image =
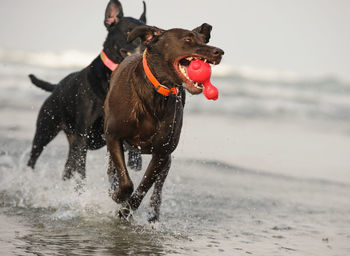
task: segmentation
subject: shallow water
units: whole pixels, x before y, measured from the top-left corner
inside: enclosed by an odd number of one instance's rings
[[[114,214],[118,208],[107,195],[108,184],[105,172],[105,154],[103,150],[89,154],[88,163],[88,177],[83,189],[76,191],[76,181],[65,182],[61,181],[61,171],[66,150],[63,144],[49,146],[35,172],[23,167],[26,152],[17,149],[28,148],[29,141],[10,139],[2,139],[1,143],[5,146],[0,161],[0,220],[2,228],[0,239],[1,255],[171,255],[268,255],[348,255],[350,251],[350,185],[322,181],[297,179],[242,169],[216,162],[206,162],[187,159],[174,159],[172,169],[164,189],[163,201],[160,224],[147,224],[147,198],[143,203],[140,209],[134,213],[134,220],[130,223],[119,220]],[[140,180],[141,173],[132,172],[134,181]]]

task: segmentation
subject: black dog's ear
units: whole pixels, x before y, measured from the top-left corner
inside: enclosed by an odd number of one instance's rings
[[[202,25],[192,30],[195,32],[197,32],[204,35],[205,37],[205,42],[208,43],[210,38],[210,34],[212,29],[212,26],[206,23],[203,23]]]
[[[148,45],[151,41],[160,36],[166,31],[164,30],[153,26],[141,25],[143,26],[138,26],[133,29],[129,34],[127,40],[128,44],[129,43],[133,41],[137,38],[140,37],[142,40],[143,44]]]
[[[138,19],[141,21],[146,24],[146,20],[147,22],[146,17],[146,4],[143,0],[143,12],[140,18]]]
[[[122,7],[121,3],[117,0],[110,0],[106,8],[105,15],[104,24],[108,30],[109,29],[115,24],[118,23],[120,19],[124,16]]]

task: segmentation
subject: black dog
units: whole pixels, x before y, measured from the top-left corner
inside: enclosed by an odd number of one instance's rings
[[[122,7],[118,0],[111,0],[108,4],[106,10],[104,23],[108,31],[107,37],[104,43],[102,54],[95,58],[91,64],[82,70],[78,72],[70,74],[62,80],[56,85],[38,79],[34,76],[30,75],[31,81],[39,87],[52,93],[45,101],[40,110],[37,121],[37,125],[29,160],[27,165],[33,168],[44,147],[57,135],[59,131],[63,130],[67,136],[69,144],[69,154],[65,166],[63,177],[65,179],[70,178],[74,172],[78,172],[85,179],[85,171],[87,150],[94,150],[103,147],[105,144],[103,124],[103,105],[108,90],[111,73],[126,56],[143,50],[140,41],[129,43],[127,41],[127,37],[130,31],[137,26],[146,24],[146,6],[144,2],[144,12],[138,20],[130,17],[124,17]],[[141,168],[141,158],[139,154],[129,153],[129,163],[134,167]]]
[[[149,221],[158,221],[161,201],[161,192],[171,164],[171,154],[178,145],[182,126],[183,112],[185,101],[185,89],[192,94],[200,94],[204,88],[201,84],[195,83],[188,78],[186,70],[191,60],[198,58],[203,59],[212,64],[219,64],[224,53],[221,49],[207,45],[210,38],[211,26],[205,23],[192,31],[181,29],[163,30],[158,28],[144,25],[136,28],[129,34],[128,41],[131,42],[140,37],[147,48],[143,55],[136,55],[126,58],[117,70],[112,74],[110,88],[105,101],[105,135],[110,157],[108,172],[109,178],[112,184],[111,195],[116,202],[122,204],[123,208],[119,211],[120,216],[128,219],[132,210],[136,210],[150,188],[154,185],[154,190],[151,199],[152,212]],[[152,158],[140,184],[135,191],[125,165],[123,147],[124,143],[144,154],[152,154]]]

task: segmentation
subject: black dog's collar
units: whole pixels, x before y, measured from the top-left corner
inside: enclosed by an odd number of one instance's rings
[[[103,49],[100,55],[101,59],[105,65],[106,66],[112,71],[114,71],[119,66],[116,62],[115,64],[111,59],[110,60],[104,51]]]

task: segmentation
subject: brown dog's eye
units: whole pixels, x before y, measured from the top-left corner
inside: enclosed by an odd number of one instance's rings
[[[190,37],[186,37],[185,36],[184,41],[188,43],[192,43],[193,41],[194,40]]]

